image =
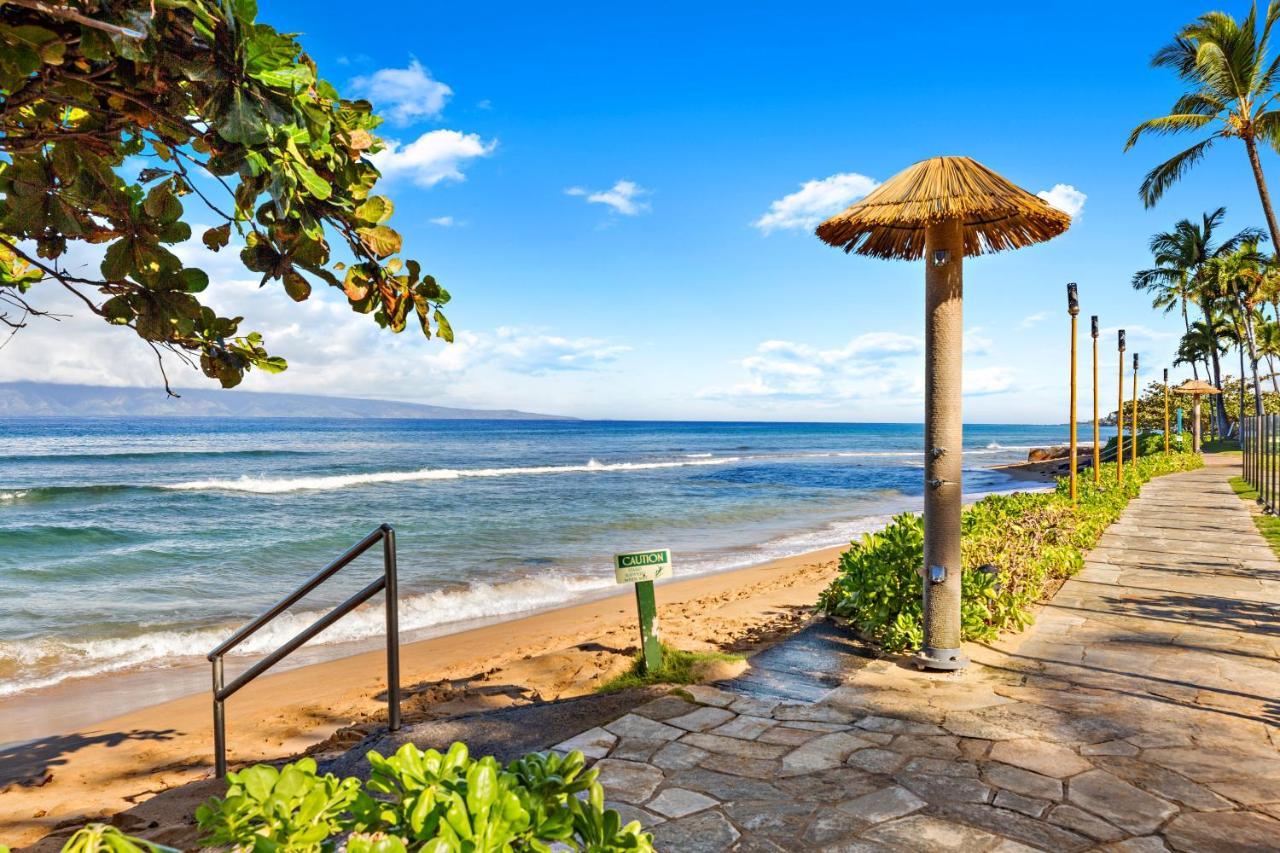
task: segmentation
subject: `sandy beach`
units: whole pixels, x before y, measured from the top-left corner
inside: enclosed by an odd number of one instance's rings
[[[15,846],[30,844],[60,824],[113,814],[141,803],[160,792],[211,775],[210,700],[203,691],[146,707],[63,734],[0,750],[0,841]],[[410,644],[401,648],[405,721],[430,720],[461,713],[584,695],[627,666],[636,647],[635,611],[630,587],[620,587],[618,595]],[[354,743],[385,721],[383,653],[372,651],[263,677],[228,702],[228,745],[231,764],[275,759]],[[809,621],[817,595],[834,574],[840,548],[830,548],[749,568],[669,582],[658,586],[660,625],[665,642],[687,649],[751,651]],[[84,702],[94,702],[94,678],[77,686]]]

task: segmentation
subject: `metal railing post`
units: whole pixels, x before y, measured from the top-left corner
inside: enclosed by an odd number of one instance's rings
[[[383,524],[383,551],[385,580],[384,591],[386,615],[388,699],[388,717],[390,731],[398,731],[401,727],[399,646],[398,623],[398,598],[397,557],[395,531],[390,525]]]
[[[226,774],[225,733],[225,705],[221,695],[224,685],[223,657],[217,655],[212,662],[213,702],[214,751],[215,755],[215,773],[217,778],[223,778]]]

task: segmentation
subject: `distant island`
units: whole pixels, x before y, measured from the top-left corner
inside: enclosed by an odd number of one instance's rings
[[[217,417],[240,418],[272,417],[344,418],[552,420],[574,420],[567,417],[510,410],[468,409],[395,401],[267,392],[180,388],[175,390],[179,398],[169,398],[159,387],[118,387],[19,381],[0,383],[0,418],[57,416],[62,417]]]

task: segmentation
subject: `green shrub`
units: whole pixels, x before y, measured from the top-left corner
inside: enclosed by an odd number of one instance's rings
[[[1147,481],[1156,476],[1200,467],[1203,463],[1198,454],[1180,453],[1141,455],[1136,465],[1125,464],[1123,483],[1116,484],[1116,465],[1108,462],[1100,467],[1102,486],[1095,487],[1090,473],[1078,478],[1078,503],[1072,506],[1067,478],[1060,479],[1052,492],[1017,493],[987,496],[963,512],[962,520],[962,636],[964,640],[991,641],[1002,629],[1022,630],[1032,621],[1031,606],[1044,599],[1055,583],[1074,575],[1083,565],[1084,555]],[[920,516],[908,513],[897,516],[882,531],[866,534],[841,555],[838,575],[820,596],[818,605],[824,613],[849,620],[860,634],[891,652],[919,649],[923,639],[922,579],[924,528]],[[994,572],[980,570],[986,566],[996,567]]]
[[[99,823],[94,823],[81,828],[72,835],[62,848],[63,853],[141,853],[181,853],[177,849],[127,835],[116,827]],[[8,848],[0,844],[0,853],[8,853]]]
[[[1162,430],[1157,432],[1140,432],[1138,439],[1138,457],[1164,452],[1164,438]],[[1171,432],[1169,438],[1169,448],[1171,452],[1188,452],[1191,448],[1191,437],[1190,433]],[[1116,436],[1112,436],[1107,442],[1103,449],[1103,454],[1114,451],[1118,442]],[[1131,452],[1131,437],[1126,433],[1125,444],[1125,460],[1129,461]]]
[[[254,853],[316,853],[336,850],[344,834],[351,833],[346,845],[350,853],[500,853],[511,851],[546,853],[554,849],[595,853],[652,853],[652,839],[636,821],[623,825],[617,812],[604,807],[603,790],[579,751],[565,756],[537,753],[524,756],[504,768],[492,757],[472,758],[465,744],[455,742],[445,754],[406,743],[390,758],[369,751],[370,777],[362,787],[359,779],[317,775],[315,761],[306,758],[278,769],[260,764],[230,775],[227,797],[213,798],[196,812],[204,844]]]
[[[340,780],[332,774],[318,776],[314,759],[303,758],[278,770],[270,765],[260,764],[229,774],[226,798],[214,798],[198,808],[196,817],[199,828],[207,834],[205,844],[231,846],[238,850],[270,851],[285,850],[295,853],[318,853],[331,848],[329,838],[345,829],[344,815],[360,794],[360,781],[353,778]]]

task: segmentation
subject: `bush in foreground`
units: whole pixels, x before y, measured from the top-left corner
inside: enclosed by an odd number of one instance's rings
[[[532,753],[503,767],[492,757],[472,758],[465,744],[455,742],[445,754],[405,744],[390,758],[369,751],[371,773],[367,782],[318,773],[315,761],[307,757],[279,768],[261,763],[228,775],[226,797],[212,798],[195,813],[204,845],[240,853],[324,853],[344,848],[350,853],[485,853],[571,851],[587,853],[653,853],[652,836],[642,831],[638,820],[624,825],[617,811],[606,809],[597,769],[586,769],[583,754]],[[93,823],[74,834],[63,848],[64,853],[176,853],[174,849],[125,835],[113,827]]]
[[[1082,567],[1084,555],[1152,477],[1201,467],[1204,461],[1195,453],[1140,455],[1135,467],[1126,460],[1123,483],[1117,484],[1115,463],[1101,465],[1101,487],[1095,487],[1088,473],[1078,479],[1078,505],[1072,506],[1067,478],[1059,479],[1055,491],[987,496],[963,512],[962,521],[962,638],[988,642],[1004,629],[1022,630],[1032,621],[1031,607]],[[904,512],[878,533],[866,534],[840,557],[840,574],[820,596],[819,608],[829,615],[849,620],[857,632],[891,652],[918,649],[923,640],[922,608],[923,520],[917,515]]]

